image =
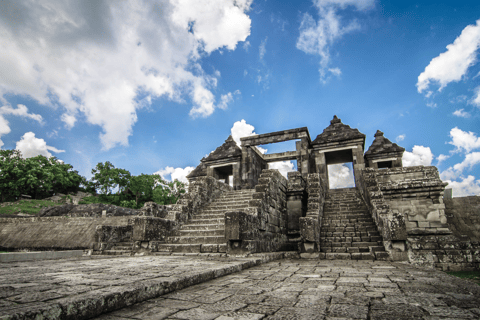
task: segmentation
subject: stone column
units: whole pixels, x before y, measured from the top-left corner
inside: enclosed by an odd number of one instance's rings
[[[328,173],[326,161],[326,157],[324,152],[321,152],[315,151],[315,159],[316,171],[319,175],[322,182],[324,182],[325,186],[327,189],[329,188]]]

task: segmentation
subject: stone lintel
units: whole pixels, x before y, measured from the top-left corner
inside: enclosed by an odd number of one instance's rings
[[[318,152],[321,153],[333,152],[338,151],[350,149],[356,149],[359,147],[356,145],[352,145],[354,146],[337,147],[333,147],[333,148],[319,150]]]
[[[399,158],[394,157],[392,158],[380,158],[371,160],[373,163],[387,161],[394,161],[398,159]]]
[[[300,153],[296,151],[290,151],[286,152],[269,154],[265,154],[263,155],[263,159],[268,162],[273,162],[289,160],[296,160],[299,155],[300,157]]]
[[[307,127],[303,127],[299,128],[280,131],[269,133],[240,138],[242,147],[260,145],[299,139],[306,138],[309,144],[311,144],[310,134]]]
[[[208,165],[210,166],[208,167],[214,168],[227,166],[232,165],[239,164],[239,162],[237,161],[235,162],[228,162],[221,164]]]
[[[355,146],[356,148],[359,146],[363,146],[364,144],[364,140],[360,138],[355,138],[357,139],[352,139],[340,141],[329,142],[321,144],[316,144],[312,146],[313,150],[317,151],[320,150],[324,150],[327,152],[334,151],[336,151],[332,149],[346,147],[346,148]]]

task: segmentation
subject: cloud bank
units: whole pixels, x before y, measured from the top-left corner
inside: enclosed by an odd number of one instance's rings
[[[220,105],[216,104],[214,91],[217,84],[216,75],[207,75],[200,65],[201,58],[217,50],[234,50],[239,42],[246,40],[250,33],[251,20],[247,14],[252,0],[212,0],[114,1],[102,0],[90,1],[58,0],[32,1],[0,1],[0,42],[2,46],[0,53],[0,97],[6,105],[5,94],[29,95],[43,105],[62,106],[64,113],[61,118],[68,128],[74,127],[81,114],[87,122],[102,127],[100,139],[105,150],[120,144],[127,145],[140,108],[151,105],[152,99],[162,97],[179,102],[184,102],[186,96],[191,102],[190,116],[195,117],[206,117],[212,114],[218,106],[223,108],[230,101],[228,94],[221,98]],[[6,129],[0,129],[0,134],[6,134]],[[0,119],[1,124],[5,124],[5,119]]]

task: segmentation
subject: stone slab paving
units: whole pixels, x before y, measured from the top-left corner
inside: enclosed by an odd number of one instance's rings
[[[327,320],[354,319],[382,320],[387,319],[480,319],[480,286],[438,271],[413,267],[407,264],[378,261],[342,261],[295,259],[289,260],[285,259],[267,263],[165,295],[95,318],[99,320],[144,319],[209,319],[224,320],[235,319],[242,320],[265,319],[323,319]]]
[[[117,256],[96,256],[57,260],[26,261],[18,262],[0,263],[0,320],[13,319],[87,319],[153,298],[200,283],[226,275],[285,256],[283,253],[270,253],[243,258],[214,254],[205,254],[125,257]]]

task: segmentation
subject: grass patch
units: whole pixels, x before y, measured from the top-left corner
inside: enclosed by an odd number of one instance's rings
[[[42,208],[56,206],[64,204],[62,203],[57,203],[52,201],[44,200],[21,200],[8,205],[2,204],[2,207],[0,207],[0,214],[11,214],[22,213],[34,215],[38,213]]]
[[[480,285],[480,270],[476,270],[478,271],[463,271],[449,272],[445,272],[450,275],[451,275],[464,279],[469,280],[479,285]]]

